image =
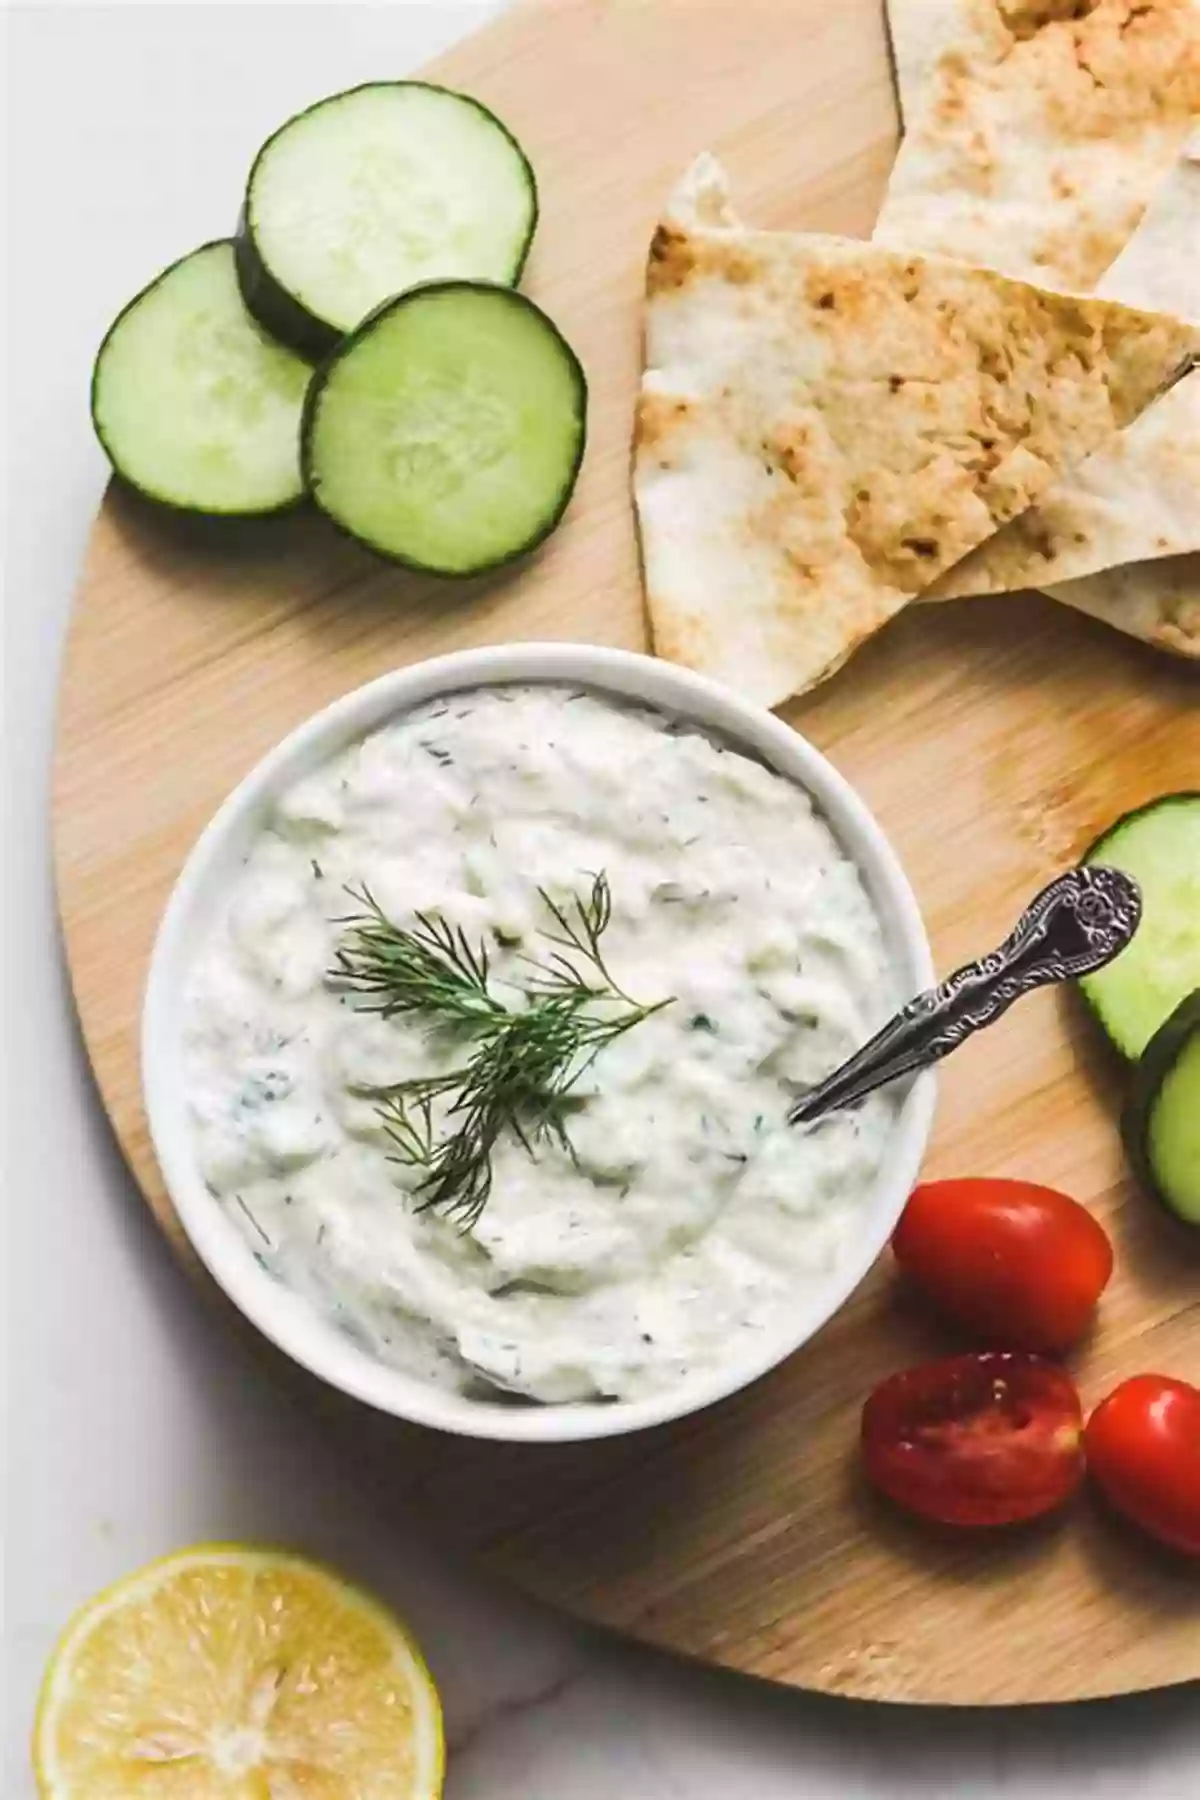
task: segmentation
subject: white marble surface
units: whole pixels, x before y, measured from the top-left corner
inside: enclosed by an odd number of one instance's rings
[[[86,424],[87,373],[96,342],[115,308],[163,262],[229,227],[247,154],[281,117],[324,91],[412,67],[481,16],[482,5],[36,7],[10,10],[10,490],[5,602],[5,1007],[8,1269],[5,1796],[32,1795],[24,1745],[39,1672],[58,1626],[87,1593],[148,1557],[199,1538],[268,1538],[327,1556],[379,1589],[416,1624],[445,1693],[451,1742],[450,1800],[825,1800],[996,1795],[1194,1800],[1200,1795],[1200,1694],[1194,1689],[1114,1705],[1019,1715],[912,1714],[769,1692],[612,1644],[551,1617],[444,1559],[357,1489],[353,1470],[323,1463],[313,1432],[209,1318],[166,1255],[111,1145],[74,1033],[55,932],[46,849],[46,794],[57,657],[75,571],[105,471]]]

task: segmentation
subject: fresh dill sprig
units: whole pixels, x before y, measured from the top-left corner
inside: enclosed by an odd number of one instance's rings
[[[539,896],[558,928],[556,932],[544,931],[539,934],[557,949],[542,963],[530,957],[523,959],[534,970],[526,985],[527,993],[551,995],[585,989],[595,996],[616,998],[631,1006],[636,1004],[622,991],[609,972],[599,948],[600,939],[612,918],[611,890],[606,876],[602,872],[592,878],[592,886],[586,899],[573,898],[568,908],[560,906],[545,888],[538,887]],[[572,959],[572,954],[591,964],[600,986],[591,985]]]
[[[389,919],[366,886],[345,890],[362,910],[333,921],[349,928],[337,949],[331,977],[341,989],[358,994],[364,1010],[379,1012],[385,1018],[415,1013],[432,1013],[448,1022],[469,1022],[504,1011],[488,990],[489,960],[485,944],[473,949],[463,931],[425,913],[416,913],[416,926],[401,929]]]
[[[472,947],[461,930],[421,913],[415,927],[401,927],[388,918],[365,887],[351,893],[362,910],[350,916],[330,977],[384,1017],[422,1014],[476,1041],[464,1065],[442,1074],[356,1090],[375,1100],[395,1161],[423,1171],[414,1193],[418,1210],[436,1209],[457,1219],[465,1231],[477,1223],[491,1194],[493,1152],[503,1133],[513,1134],[531,1156],[539,1143],[550,1141],[573,1156],[567,1118],[581,1102],[570,1092],[606,1045],[671,1001],[641,1006],[613,981],[600,950],[600,939],[612,918],[612,898],[604,873],[594,876],[588,895],[560,906],[544,889],[538,892],[556,928],[540,933],[555,948],[544,960],[523,956],[529,974],[517,987],[525,1005],[510,1009],[489,990],[490,964],[485,946]],[[444,1136],[436,1130],[434,1102],[441,1104]]]

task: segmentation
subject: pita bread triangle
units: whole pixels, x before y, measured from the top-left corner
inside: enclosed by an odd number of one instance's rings
[[[1106,443],[1168,387],[1200,346],[1200,332],[1172,318],[1046,291],[984,270],[834,237],[750,231],[735,222],[720,166],[705,156],[687,173],[654,237],[648,271],[646,362],[636,421],[634,482],[650,618],[658,654],[723,677],[763,703],[776,704],[822,680],[923,588],[1039,497],[1065,467]]]
[[[1134,637],[1179,656],[1200,658],[1200,554],[1165,557],[1155,561],[1130,563],[1087,578],[1045,588],[1051,596]]]
[[[1200,108],[1200,0],[888,0],[888,18],[905,132],[875,229],[875,240],[893,247],[946,255],[1046,285],[1088,293],[1131,236],[1157,183],[1173,167]]]
[[[1200,135],[1187,140],[1200,106],[1200,0],[1093,0],[1085,8],[1060,0],[888,0],[899,100],[907,130],[875,231],[877,240],[937,251],[1022,276],[1034,255],[1046,281],[1200,320]],[[922,598],[940,599],[1040,586],[1055,598],[1163,649],[1200,658],[1200,556],[1200,490],[1200,375],[1197,371],[1119,437],[1052,488],[1041,502],[950,571]],[[1120,81],[1078,90],[1078,74],[1108,70]],[[1095,108],[1112,106],[1112,129],[1095,134]],[[980,180],[979,145],[990,145],[994,167]],[[1122,246],[1122,220],[1137,226]]]
[[[1200,373],[1192,373],[1103,450],[1097,451],[1025,513],[941,578],[927,598],[947,598],[1061,584],[1124,564],[1200,550]],[[1200,163],[1185,155],[1159,187],[1136,233],[1097,287],[1098,296],[1167,309],[1200,323]],[[1156,639],[1153,621],[1139,616],[1139,635]]]

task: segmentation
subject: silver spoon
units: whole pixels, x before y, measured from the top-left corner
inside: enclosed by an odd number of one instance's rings
[[[966,965],[906,1004],[865,1046],[797,1101],[788,1114],[788,1124],[808,1123],[833,1110],[851,1106],[878,1087],[937,1062],[979,1030],[993,1023],[1016,999],[1038,987],[1085,975],[1111,961],[1132,939],[1142,915],[1142,897],[1137,881],[1121,870],[1103,865],[1069,869],[1040,892],[1022,915],[1012,933],[998,949]]]

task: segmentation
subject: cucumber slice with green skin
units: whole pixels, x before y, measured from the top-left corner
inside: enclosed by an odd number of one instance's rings
[[[570,500],[585,449],[587,389],[582,366],[557,328],[533,302],[509,288],[479,282],[429,283],[385,303],[348,337],[316,374],[307,398],[302,427],[302,466],[313,501],[344,531],[385,557],[433,574],[464,576],[494,569],[532,550],[555,529]]]
[[[299,453],[299,424],[312,367],[268,336],[244,309],[236,280],[232,241],[220,240],[201,247],[163,271],[124,308],[106,334],[92,371],[91,408],[95,431],[117,475],[148,498],[178,510],[220,517],[262,516],[290,509],[304,500]]]
[[[1124,1120],[1124,1135],[1132,1163],[1146,1185],[1172,1214],[1185,1223],[1200,1229],[1200,988],[1185,998],[1150,1040],[1138,1064],[1134,1087]]]
[[[1143,915],[1132,942],[1111,964],[1080,981],[1081,990],[1115,1048],[1126,1058],[1137,1058],[1161,1024],[1185,996],[1200,985],[1200,791],[1165,795],[1120,818],[1084,853],[1085,863],[1115,865],[1136,878],[1143,892]]]
[[[367,84],[323,100],[285,123],[262,147],[251,169],[238,234],[238,274],[246,304],[267,330],[305,355],[320,358],[386,299],[430,279],[469,278],[514,285],[520,276],[538,220],[535,174],[520,146],[501,121],[476,101],[432,84],[410,81]]]

